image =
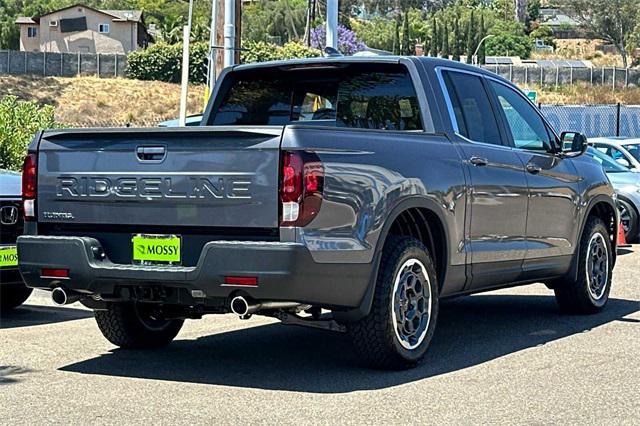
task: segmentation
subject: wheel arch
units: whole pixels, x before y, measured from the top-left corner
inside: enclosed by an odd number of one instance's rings
[[[612,249],[613,263],[615,266],[616,257],[617,235],[619,223],[618,211],[611,197],[607,195],[601,194],[592,198],[589,202],[582,220],[577,238],[571,269],[569,274],[572,279],[576,279],[578,271],[578,261],[581,245],[582,236],[586,225],[590,217],[594,215],[601,218],[611,233],[612,243]]]
[[[412,229],[399,234],[414,236],[429,248],[435,264],[438,281],[440,291],[445,281],[450,262],[449,249],[449,234],[442,206],[430,199],[417,196],[413,196],[404,199],[395,205],[388,215],[383,225],[374,251],[372,271],[365,294],[359,307],[347,312],[335,312],[334,314],[339,321],[348,322],[355,321],[367,315],[370,311],[372,305],[374,293],[382,252],[389,235],[395,234],[400,222],[407,226],[411,217],[413,222]],[[427,219],[430,225],[424,226],[419,222],[423,219]],[[422,211],[423,217],[415,216]],[[437,241],[443,243],[438,247]],[[425,212],[428,216],[424,217]]]

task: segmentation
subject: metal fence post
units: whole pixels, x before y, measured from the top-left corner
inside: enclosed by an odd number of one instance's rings
[[[604,65],[601,69],[601,84],[604,85],[605,81],[605,69]]]
[[[513,66],[511,63],[509,66],[509,81],[513,82]]]
[[[573,66],[570,66],[570,85],[573,85]]]
[[[540,85],[542,88],[543,84],[543,68],[541,67],[539,67],[540,71]]]
[[[625,83],[624,87],[627,88],[628,86],[629,69],[628,67],[626,68],[625,69]]]
[[[28,71],[27,63],[28,61],[28,55],[26,51],[25,50],[24,57],[24,74],[26,75]]]
[[[64,72],[64,54],[61,52],[59,53],[60,57],[60,76],[63,76]]]
[[[525,67],[524,70],[524,82],[526,86],[528,83],[528,67]]]
[[[81,74],[81,56],[80,51],[78,51],[77,56],[77,75],[80,76]]]
[[[615,85],[616,81],[616,69],[615,65],[612,69],[612,90],[615,91],[616,87]]]
[[[100,77],[100,53],[97,53],[97,76]]]
[[[556,88],[558,87],[559,83],[559,67],[556,67],[556,75],[555,84]]]
[[[593,86],[593,66],[591,66],[590,69],[590,85]]]
[[[114,54],[114,75],[117,79],[118,76],[118,53]]]
[[[616,118],[617,116],[616,123],[616,136],[618,137],[620,136],[621,122],[621,103],[619,102],[617,103]]]

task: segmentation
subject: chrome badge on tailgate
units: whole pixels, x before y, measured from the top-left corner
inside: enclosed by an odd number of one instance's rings
[[[151,199],[156,198],[179,199],[201,199],[205,198],[250,200],[252,196],[253,173],[239,173],[220,175],[197,175],[189,174],[169,176],[163,175],[150,175],[146,173],[144,177],[124,176],[120,175],[116,177],[95,175],[85,176],[66,175],[57,177],[56,190],[56,197],[61,199],[102,198],[130,198]]]

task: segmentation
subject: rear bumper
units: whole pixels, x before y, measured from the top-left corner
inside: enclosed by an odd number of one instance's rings
[[[359,306],[368,286],[372,264],[315,263],[305,245],[290,243],[268,242],[214,241],[206,243],[195,267],[149,266],[116,264],[107,259],[99,260],[93,255],[95,248],[100,248],[100,241],[90,237],[23,236],[18,238],[18,255],[20,271],[29,287],[50,289],[59,286],[89,295],[113,295],[119,287],[156,286],[203,291],[207,298],[229,298],[240,292],[257,300],[282,300],[326,306],[351,308]],[[259,283],[256,287],[224,285],[224,276],[246,276],[257,277]],[[69,279],[59,280],[40,277],[42,268],[60,268],[69,269]]]

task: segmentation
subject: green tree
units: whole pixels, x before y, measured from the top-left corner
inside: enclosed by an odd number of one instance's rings
[[[431,43],[430,51],[430,55],[433,57],[437,57],[438,55],[439,48],[438,43],[438,27],[435,15],[432,19]]]
[[[470,16],[467,32],[466,61],[468,64],[472,63],[472,59],[476,46],[476,32],[474,12],[472,9]]]
[[[404,13],[403,30],[403,35],[402,39],[403,43],[403,55],[414,55],[414,48],[411,37],[411,32],[409,22],[409,13],[408,11]]]
[[[541,25],[530,33],[530,37],[532,41],[539,39],[543,41],[545,45],[549,46],[556,47],[555,40],[553,36],[553,30],[549,26],[545,25]]]
[[[395,20],[394,34],[393,53],[396,54],[401,54],[402,46],[401,47],[400,28],[401,24],[400,23],[400,17],[397,17]]]
[[[477,57],[477,63],[481,65],[486,62],[486,41],[479,46]],[[480,17],[479,32],[479,42],[481,42],[487,35],[484,18],[485,14],[481,13]]]
[[[459,19],[456,17],[454,20],[453,37],[454,37],[452,57],[452,60],[456,61],[460,61],[461,50],[460,37]]]
[[[441,49],[443,57],[448,59],[450,55],[449,40],[449,33],[448,24],[445,20],[443,27],[442,34],[442,49]]]
[[[499,21],[490,29],[490,34],[494,36],[485,41],[486,51],[486,55],[499,56],[518,56],[522,58],[527,58],[531,55],[532,45],[531,41],[524,31],[524,25],[516,21]]]

